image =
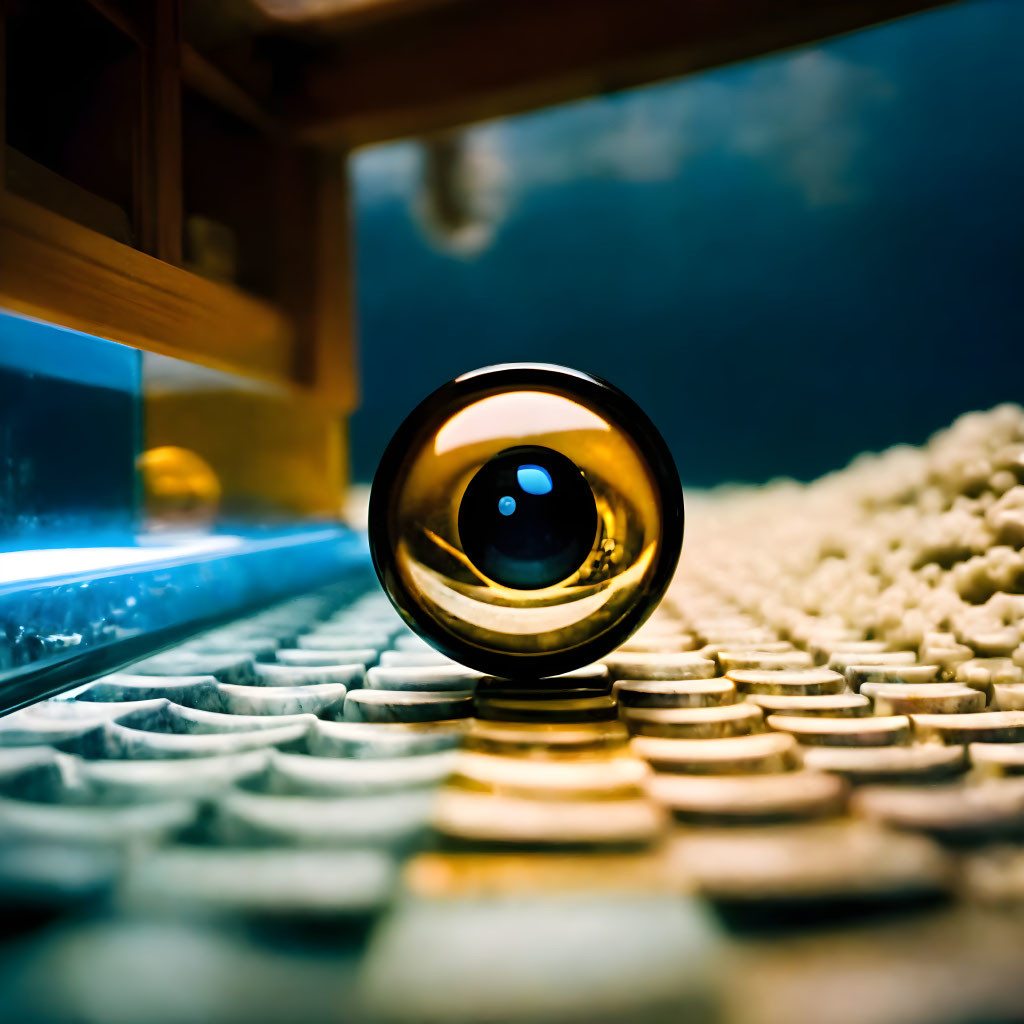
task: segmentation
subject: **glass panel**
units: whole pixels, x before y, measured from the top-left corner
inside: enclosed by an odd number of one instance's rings
[[[136,350],[0,311],[0,547],[11,548],[67,543],[69,537],[90,534],[90,541],[122,542],[133,532],[136,508],[134,465],[140,438],[139,424],[140,358]]]
[[[342,424],[338,415],[309,396],[288,388],[145,352],[143,356],[144,451],[139,464],[145,499],[145,524],[148,529],[204,528],[218,521],[223,526],[248,529],[304,519],[336,520],[340,513],[345,464]]]
[[[152,354],[0,310],[0,711],[67,684],[68,672],[80,678],[110,669],[188,632],[368,565],[364,541],[337,525],[343,465],[340,427],[334,415],[288,390]]]

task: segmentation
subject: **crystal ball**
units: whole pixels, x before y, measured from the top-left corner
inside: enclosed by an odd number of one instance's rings
[[[468,372],[429,395],[402,423],[381,459],[371,491],[368,529],[372,559],[382,586],[406,623],[442,653],[471,668],[507,678],[535,678],[559,674],[590,663],[619,646],[641,625],[661,600],[676,568],[683,537],[683,496],[675,465],[665,442],[644,412],[616,387],[590,374],[547,364],[505,364]]]

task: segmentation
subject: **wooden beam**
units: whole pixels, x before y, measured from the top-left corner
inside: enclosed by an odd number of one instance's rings
[[[181,50],[181,71],[183,83],[227,112],[269,136],[280,135],[280,126],[243,88],[191,46],[185,44]]]
[[[276,298],[280,306],[291,314],[297,333],[293,377],[345,413],[356,408],[358,396],[352,289],[353,266],[347,166],[344,154],[284,146],[277,154],[277,245],[279,274]]]
[[[229,286],[209,281],[117,242],[17,196],[2,193],[0,205],[0,307],[137,347],[277,383],[294,382],[295,334],[291,321],[268,303],[252,298]]]
[[[298,86],[282,98],[281,117],[306,141],[358,145],[431,132],[669,78],[815,41],[937,6],[948,0],[657,0],[522,0],[504,4],[464,0],[344,35],[324,57],[301,68]]]
[[[335,400],[342,409],[350,411],[357,407],[359,370],[356,361],[355,318],[353,284],[355,271],[347,159],[344,153],[321,154],[317,171],[316,214],[314,243],[315,293],[315,321],[312,342],[312,363],[309,383],[319,392]]]
[[[147,51],[147,70],[146,95],[150,113],[149,126],[151,141],[152,167],[153,253],[161,259],[180,266],[182,259],[183,210],[182,203],[181,28],[181,0],[155,0],[153,8],[153,31],[151,45]]]
[[[181,19],[180,0],[155,0],[147,7],[140,48],[142,57],[141,70],[139,120],[134,160],[134,222],[139,249],[166,261],[180,266],[182,259],[181,148]]]

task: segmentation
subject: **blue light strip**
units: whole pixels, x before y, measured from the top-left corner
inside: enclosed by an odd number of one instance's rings
[[[0,713],[116,669],[182,639],[197,630],[313,588],[349,578],[360,580],[373,577],[365,536],[340,526],[250,538],[230,551],[119,569],[60,577],[0,588]]]

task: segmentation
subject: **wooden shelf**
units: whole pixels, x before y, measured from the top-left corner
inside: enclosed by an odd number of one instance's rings
[[[293,380],[298,361],[295,328],[288,318],[271,304],[248,296],[228,285],[212,282],[106,237],[20,197],[5,193],[0,199],[0,306],[140,348],[276,382]]]
[[[0,6],[0,46],[21,45],[21,62],[7,62],[0,74],[0,306],[137,347],[296,389],[296,398],[344,413],[354,408],[356,394],[350,321],[348,238],[344,162],[298,145],[233,78],[182,39],[182,0],[45,0],[13,0]],[[106,167],[103,145],[91,146],[76,119],[76,67],[90,84],[80,103],[106,134],[130,144],[130,158]],[[58,32],[64,15],[88,37],[78,50],[70,40],[48,49],[48,32]],[[49,109],[60,113],[59,126],[75,144],[69,160],[60,138],[40,129]],[[182,251],[187,217],[193,251],[206,230],[209,248],[187,254],[210,278],[190,271]],[[115,70],[118,102],[110,108],[111,124],[102,121]],[[26,139],[24,151],[16,146],[17,131]]]

